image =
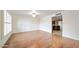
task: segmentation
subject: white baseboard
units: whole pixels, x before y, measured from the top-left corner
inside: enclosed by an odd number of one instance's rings
[[[3,47],[7,40],[8,40],[12,33],[10,31],[10,33],[6,35],[2,40],[1,38],[0,47]]]
[[[63,37],[65,37],[75,40],[79,40],[79,38],[75,37],[71,36],[73,37],[67,35],[63,35]]]

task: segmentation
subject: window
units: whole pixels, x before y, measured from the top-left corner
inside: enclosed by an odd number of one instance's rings
[[[6,11],[4,11],[4,35],[7,35],[10,31],[11,33],[12,27],[12,18],[10,14]]]

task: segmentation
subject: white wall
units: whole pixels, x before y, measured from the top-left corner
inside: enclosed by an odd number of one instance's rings
[[[74,39],[79,40],[79,11],[75,10],[76,11],[70,11],[72,10],[68,11],[64,11],[62,12],[63,16],[63,36],[68,37]]]
[[[39,30],[39,18],[35,18],[37,19],[31,17],[21,16],[13,16],[13,33],[20,32],[25,32],[35,30]]]
[[[43,18],[40,19],[40,30],[42,30],[46,31],[50,33],[52,33],[52,18],[51,20],[52,15],[48,15],[50,16],[47,16]]]
[[[11,32],[15,33],[20,32],[25,32],[35,30],[43,30],[49,32],[50,34],[52,30],[51,27],[52,27],[51,24],[51,16],[53,15],[47,16],[45,17],[40,19],[39,17],[35,18],[32,17],[22,16],[13,15],[12,18],[13,16],[13,24],[12,28],[13,26],[13,31]]]
[[[1,41],[1,9],[0,11],[0,43]]]
[[[63,26],[62,21],[58,21],[58,25],[60,25],[60,30],[62,30],[62,24]]]
[[[3,25],[2,27],[3,23],[3,11],[0,10],[0,47],[2,47],[2,40],[3,34],[2,36],[3,32],[2,29],[3,31]]]

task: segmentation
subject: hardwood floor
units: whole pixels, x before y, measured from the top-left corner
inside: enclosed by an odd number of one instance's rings
[[[11,48],[46,48],[50,47],[50,46],[52,43],[51,34],[50,33],[38,30],[37,31],[33,31],[20,33],[16,33],[11,35],[11,36],[4,46],[4,47]]]
[[[65,38],[58,35],[53,35],[53,36],[49,33],[44,31],[38,30],[36,31],[25,32],[19,33],[15,33],[11,35],[11,36],[6,43],[5,42],[4,48],[79,48],[79,41],[70,39],[69,38]]]
[[[53,35],[53,37],[54,43],[53,43],[56,47],[67,48],[79,48],[79,41],[77,40],[72,39],[64,37],[62,37],[59,35]],[[55,42],[56,40],[56,44]]]
[[[65,38],[64,36],[63,41],[63,48],[79,48],[79,41],[77,40],[72,39],[68,38]]]

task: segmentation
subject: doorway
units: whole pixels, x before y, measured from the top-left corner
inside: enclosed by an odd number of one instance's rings
[[[53,37],[52,35],[53,41],[53,43],[54,47],[59,48],[57,47],[62,47],[62,40],[63,42],[62,37],[62,20],[63,22],[62,18],[62,14],[61,13],[57,13],[56,16],[52,17],[52,33]]]

